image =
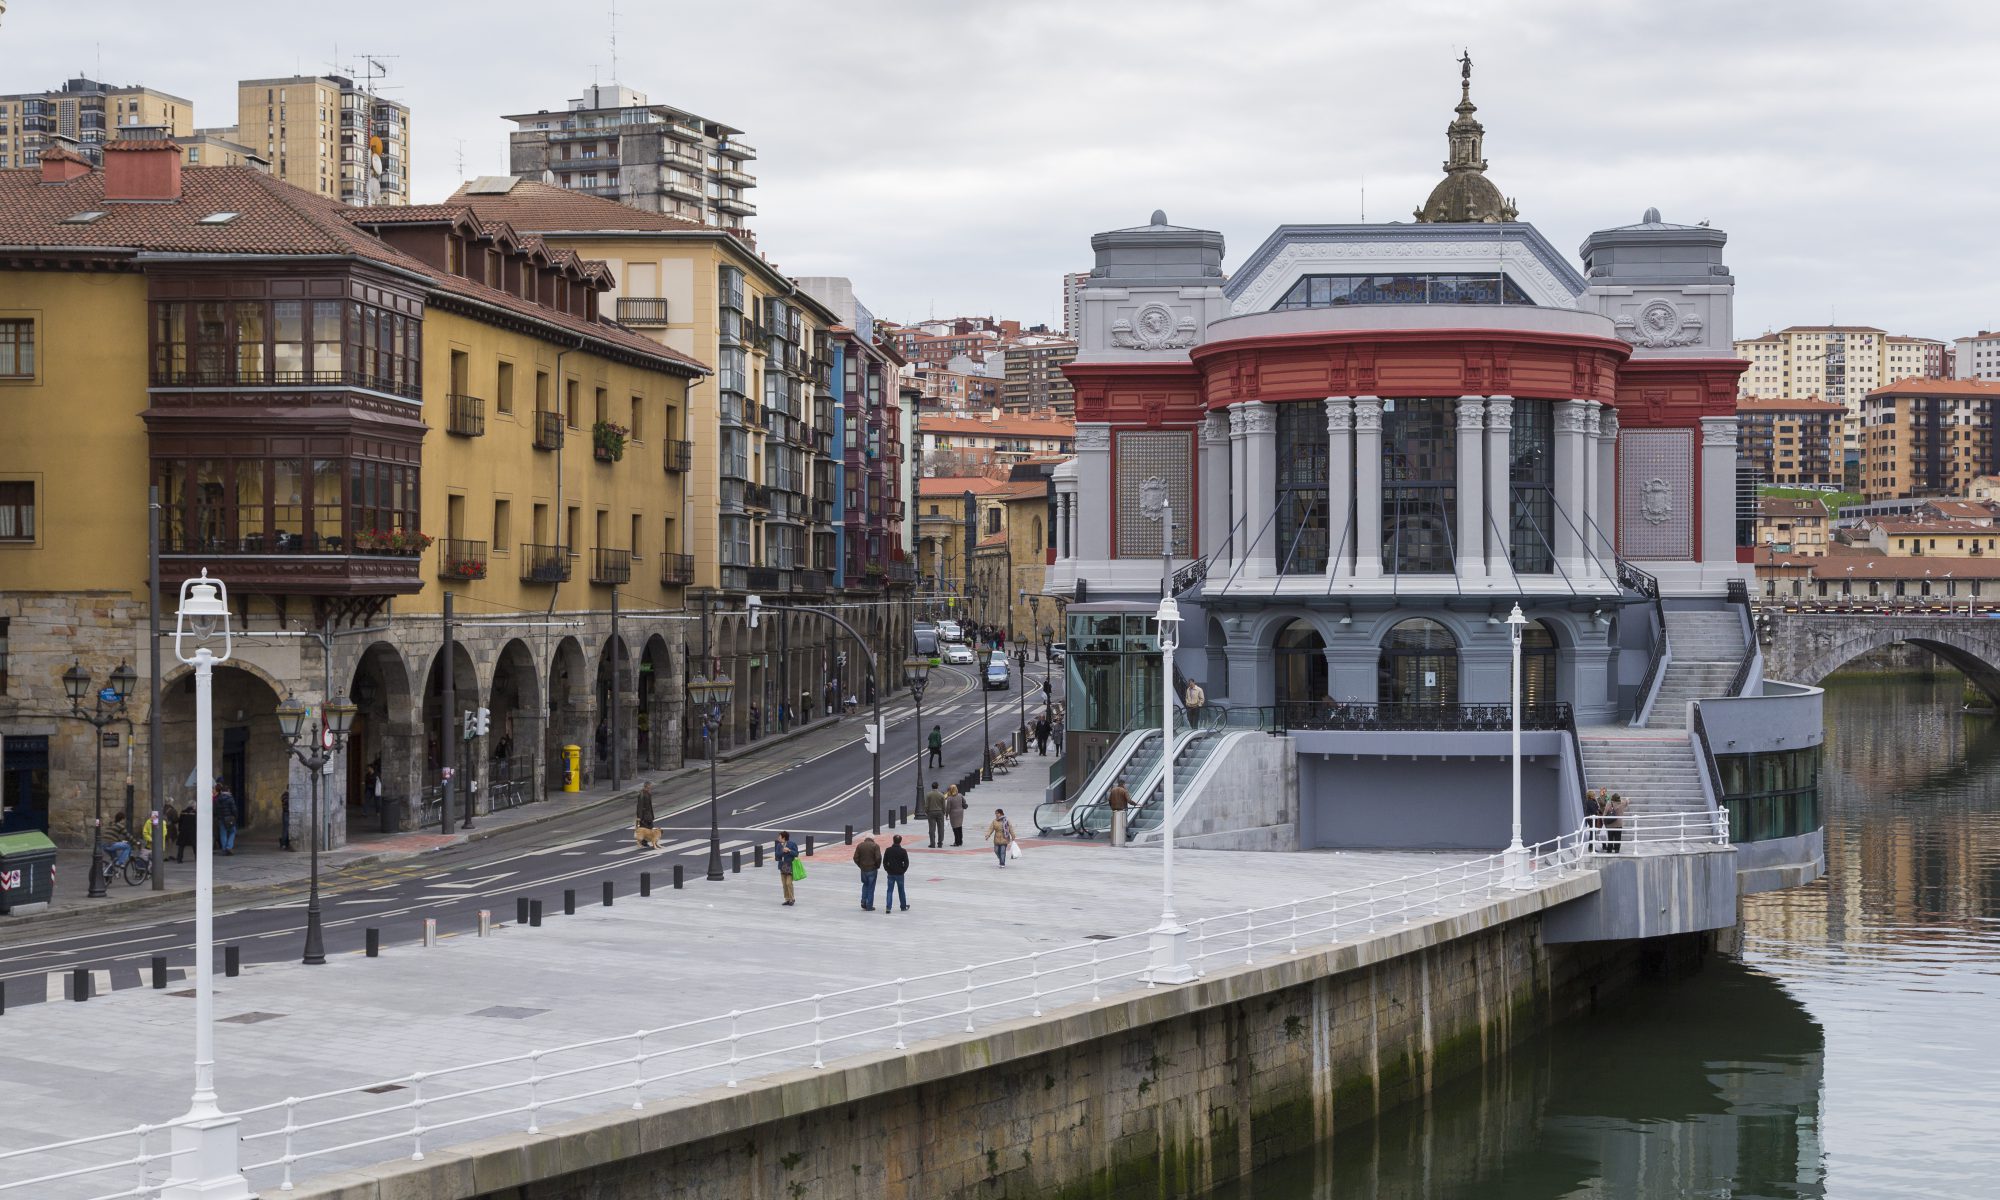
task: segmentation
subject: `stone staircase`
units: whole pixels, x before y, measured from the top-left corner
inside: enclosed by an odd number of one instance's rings
[[[1666,611],[1666,620],[1673,656],[1666,668],[1654,704],[1644,728],[1662,730],[1686,729],[1688,700],[1727,695],[1739,666],[1745,646],[1738,613],[1733,607],[1721,610]]]
[[[1702,769],[1685,734],[1664,730],[1656,732],[1612,727],[1600,727],[1578,731],[1587,786],[1620,794],[1629,804],[1630,815],[1707,812],[1699,774]]]

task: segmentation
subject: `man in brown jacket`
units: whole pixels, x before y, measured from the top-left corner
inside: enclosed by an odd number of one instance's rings
[[[861,908],[865,911],[874,911],[874,896],[878,875],[882,862],[882,852],[880,846],[872,837],[864,836],[854,849],[853,861],[861,875]]]
[[[1130,795],[1122,776],[1116,780],[1107,797],[1107,805],[1111,812],[1111,845],[1115,847],[1125,846],[1127,811],[1130,805]]]
[[[934,780],[929,790],[923,797],[922,811],[927,821],[930,848],[940,848],[945,845],[946,799]]]

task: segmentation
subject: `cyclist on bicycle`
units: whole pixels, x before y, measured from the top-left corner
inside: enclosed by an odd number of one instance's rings
[[[131,853],[131,836],[126,826],[124,815],[120,813],[113,816],[109,827],[101,836],[109,843],[106,849],[111,857],[110,869],[115,870],[123,867]]]

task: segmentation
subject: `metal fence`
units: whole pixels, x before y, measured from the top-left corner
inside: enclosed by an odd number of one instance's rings
[[[1050,1008],[1152,986],[1155,953],[1150,930],[752,1007],[621,1035],[580,1041],[238,1109],[244,1173],[255,1187],[284,1190],[304,1175],[423,1154],[443,1144],[511,1132],[538,1132],[550,1123],[621,1107],[637,1110],[669,1096],[807,1065],[818,1069],[847,1054],[906,1048],[913,1040],[974,1032],[984,1023],[1041,1015]],[[1613,842],[1613,826],[1655,850],[1726,842],[1726,818],[1691,813],[1680,823],[1650,816],[1594,819],[1595,825],[1529,848],[1518,865],[1502,853],[1283,903],[1200,917],[1187,923],[1189,960],[1199,975],[1326,946],[1437,916],[1452,914],[1573,875]],[[0,1153],[0,1197],[46,1200],[156,1200],[169,1167],[166,1126],[144,1125],[120,1132]]]

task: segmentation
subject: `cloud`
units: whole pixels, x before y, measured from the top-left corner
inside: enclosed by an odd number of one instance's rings
[[[1827,318],[1946,338],[1996,324],[1987,216],[2000,171],[1977,131],[2000,97],[1989,62],[2000,45],[2000,5],[1970,0],[1891,8],[1855,0],[1812,3],[1390,0],[1027,0],[1004,6],[890,0],[644,5],[627,0],[619,18],[617,76],[653,97],[737,126],[757,148],[759,245],[788,272],[848,274],[873,310],[897,318],[964,311],[1046,320],[1056,315],[1060,274],[1088,265],[1091,232],[1138,223],[1159,206],[1176,222],[1223,230],[1237,263],[1279,223],[1355,220],[1365,184],[1369,220],[1405,219],[1439,176],[1460,50],[1469,44],[1492,178],[1559,247],[1572,251],[1591,229],[1628,222],[1654,204],[1671,220],[1707,220],[1730,233],[1739,333]],[[508,113],[560,107],[594,76],[611,79],[610,0],[555,14],[543,3],[347,0],[337,26],[278,19],[263,0],[189,0],[170,11],[138,0],[97,0],[84,36],[68,0],[15,0],[0,28],[0,78],[9,92],[53,87],[74,70],[146,84],[190,97],[202,124],[233,123],[234,79],[316,70],[364,52],[393,56],[389,81],[413,110],[416,198],[441,199],[466,175],[504,171]]]

